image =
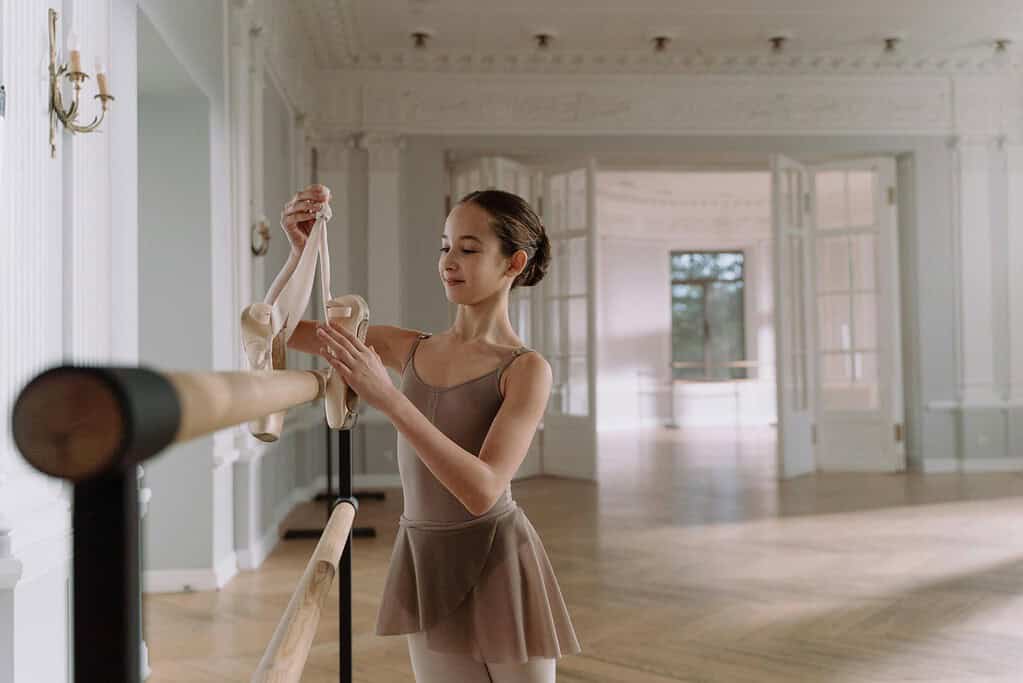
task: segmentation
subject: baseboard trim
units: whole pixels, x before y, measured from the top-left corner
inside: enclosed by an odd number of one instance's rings
[[[199,569],[145,570],[142,579],[144,593],[151,594],[201,591],[210,591],[218,589],[216,571],[211,568]]]
[[[226,585],[238,572],[238,560],[235,553],[231,552],[223,557],[214,568],[190,569],[144,570],[142,578],[143,592],[152,594],[218,590]]]
[[[924,473],[955,473],[1014,472],[1023,471],[1023,457],[1010,457],[1008,458],[990,458],[958,459],[947,458],[943,459],[922,459],[921,468]]]

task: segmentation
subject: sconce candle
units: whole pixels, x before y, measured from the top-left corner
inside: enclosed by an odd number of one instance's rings
[[[95,65],[96,77],[100,96],[105,96],[109,94],[106,70],[102,58],[97,57]]]
[[[78,37],[76,33],[72,31],[68,38],[68,47],[70,54],[70,70],[73,72],[81,72],[80,51],[80,46]]]

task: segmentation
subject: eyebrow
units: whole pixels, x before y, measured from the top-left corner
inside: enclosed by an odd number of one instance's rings
[[[482,244],[482,241],[478,238],[474,236],[468,235],[464,235],[460,239],[464,240],[468,239],[473,240]],[[441,239],[448,239],[445,234],[441,234]]]

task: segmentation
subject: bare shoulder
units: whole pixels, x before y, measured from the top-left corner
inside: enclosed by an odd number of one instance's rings
[[[417,330],[387,325],[370,325],[368,329],[365,342],[367,346],[373,346],[385,366],[398,372],[402,371],[404,362],[407,357],[416,338],[423,333]]]
[[[538,351],[532,350],[522,354],[511,362],[502,376],[502,382],[501,395],[507,397],[510,390],[516,393],[527,393],[538,392],[545,396],[549,393],[553,377],[552,369],[548,361]]]

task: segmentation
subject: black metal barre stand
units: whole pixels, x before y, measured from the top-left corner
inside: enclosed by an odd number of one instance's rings
[[[345,430],[339,433],[338,446],[339,480],[339,495],[352,496],[351,430]],[[317,502],[325,501],[326,518],[328,522],[338,496],[333,492],[332,442],[330,426],[325,423],[326,441],[325,453],[327,486],[326,492],[317,493],[313,500]],[[318,539],[323,531],[323,527],[317,528],[287,529],[282,537],[286,540],[299,539]],[[354,538],[376,537],[375,527],[353,527],[352,534]],[[368,491],[357,494],[359,499],[385,500],[386,494],[381,491]],[[346,471],[348,477],[346,485],[344,478]],[[341,495],[340,491],[348,491]]]
[[[15,442],[24,455],[36,423],[45,421],[46,405],[31,394],[32,390],[67,374],[85,376],[105,386],[123,424],[115,455],[106,469],[87,478],[74,481],[72,518],[73,530],[73,680],[77,683],[141,683],[141,617],[139,513],[137,464],[156,455],[173,442],[182,418],[181,404],[173,387],[161,374],[146,368],[59,366],[38,375],[20,392],[11,415]],[[352,636],[351,625],[352,535],[351,531],[339,562],[339,680],[352,681]],[[351,431],[344,431],[340,443],[348,477],[341,477],[339,496],[330,507],[349,501],[358,511],[358,504],[351,494]],[[67,433],[57,447],[63,459],[74,459]],[[60,415],[60,406],[51,412]]]

